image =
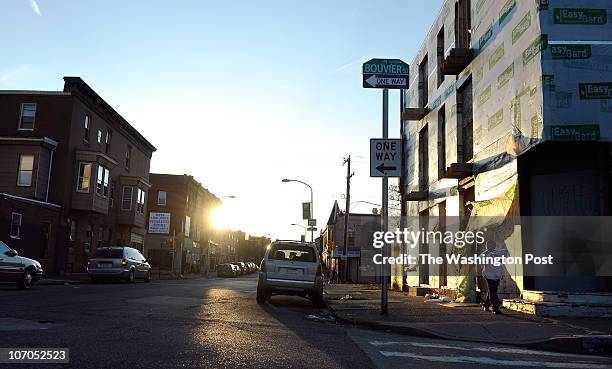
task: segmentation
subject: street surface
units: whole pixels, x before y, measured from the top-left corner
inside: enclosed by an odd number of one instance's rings
[[[33,347],[66,347],[70,349],[70,364],[3,364],[3,368],[244,368],[256,367],[275,368],[479,368],[502,367],[597,368],[612,368],[612,360],[605,358],[540,352],[509,347],[391,335],[379,332],[365,331],[342,325],[305,319],[310,313],[321,317],[326,311],[313,308],[308,300],[295,297],[274,296],[265,306],[255,303],[256,275],[230,279],[216,278],[174,281],[168,280],[134,284],[118,283],[55,285],[40,285],[29,291],[16,291],[12,285],[0,285],[0,348]]]

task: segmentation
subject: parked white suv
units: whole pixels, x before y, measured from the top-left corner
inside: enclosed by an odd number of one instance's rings
[[[315,306],[321,306],[323,301],[323,282],[321,262],[317,249],[314,244],[296,241],[275,241],[267,250],[261,264],[257,289],[257,303],[264,303],[273,295],[296,295],[304,297],[308,296]]]

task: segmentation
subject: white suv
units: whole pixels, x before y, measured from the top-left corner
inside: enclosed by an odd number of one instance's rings
[[[296,295],[304,297],[308,296],[315,306],[321,306],[323,302],[323,281],[319,254],[314,244],[296,241],[274,241],[267,250],[261,264],[257,289],[257,303],[265,303],[273,294],[280,295]]]

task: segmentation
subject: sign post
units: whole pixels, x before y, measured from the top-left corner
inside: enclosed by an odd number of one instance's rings
[[[382,177],[382,200],[381,231],[386,232],[388,228],[388,177],[401,177],[401,140],[388,140],[388,89],[409,89],[409,65],[398,59],[372,59],[362,65],[363,88],[382,88],[382,139],[372,139],[370,143],[371,152],[370,171],[370,177]],[[388,282],[390,274],[389,265],[383,265],[381,296],[381,314],[386,315],[388,311]],[[382,257],[389,257],[389,245],[385,244],[382,249]]]

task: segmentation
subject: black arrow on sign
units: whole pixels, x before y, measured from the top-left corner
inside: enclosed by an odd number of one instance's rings
[[[396,170],[396,166],[385,166],[384,163],[381,163],[380,165],[375,168],[379,171],[379,172],[384,174],[386,170]]]

